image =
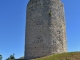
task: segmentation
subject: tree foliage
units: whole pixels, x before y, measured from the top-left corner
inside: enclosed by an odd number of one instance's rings
[[[5,60],[12,60],[13,59],[14,60],[15,58],[14,54],[12,55],[11,55]]]

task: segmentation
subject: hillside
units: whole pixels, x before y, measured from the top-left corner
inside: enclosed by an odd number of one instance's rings
[[[80,52],[68,52],[70,53],[65,53],[53,55],[40,58],[32,59],[33,60],[80,60]]]
[[[80,60],[80,52],[70,52],[66,53],[58,54],[47,56],[41,58],[31,59],[32,60]],[[24,57],[20,58],[22,60],[23,58]]]

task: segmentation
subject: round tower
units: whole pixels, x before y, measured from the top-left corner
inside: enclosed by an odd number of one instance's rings
[[[27,6],[26,19],[26,27],[25,42],[25,57],[23,58],[28,59],[37,58],[53,54],[67,52],[66,41],[66,29],[65,22],[64,13],[64,9],[63,5],[60,0],[30,0]]]

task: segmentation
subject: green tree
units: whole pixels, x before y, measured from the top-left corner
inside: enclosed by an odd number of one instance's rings
[[[2,55],[0,53],[0,60],[2,60]]]
[[[11,59],[15,60],[15,57],[14,56],[15,54],[12,55],[11,55],[5,60],[11,60]]]
[[[15,56],[14,52],[13,55],[10,55],[10,59],[15,59],[14,54]]]
[[[6,60],[9,60],[9,58],[6,58]]]

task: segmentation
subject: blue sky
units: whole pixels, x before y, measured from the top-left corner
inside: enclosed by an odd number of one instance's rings
[[[24,50],[25,34],[25,29],[26,13],[26,7],[29,0],[0,0],[0,54],[4,55],[3,56],[3,60],[10,56],[10,54],[11,54],[15,53],[15,57],[18,58],[24,55]],[[67,40],[68,48],[68,52],[73,51],[80,51],[80,7],[79,9],[80,5],[80,0],[60,0],[63,2],[65,11],[66,25],[66,30]]]

